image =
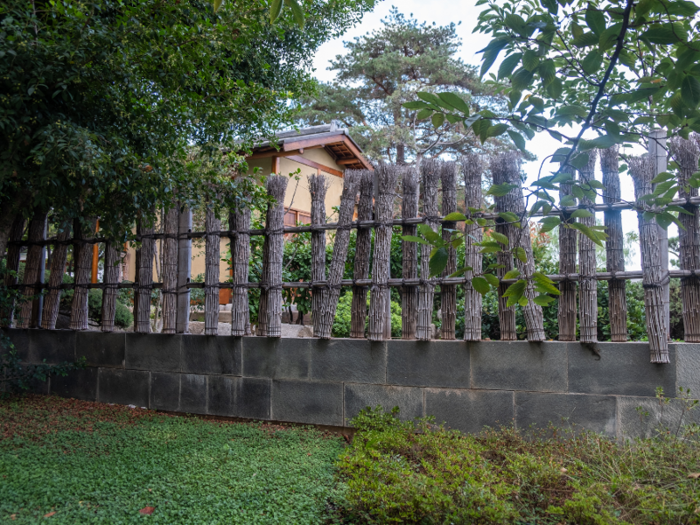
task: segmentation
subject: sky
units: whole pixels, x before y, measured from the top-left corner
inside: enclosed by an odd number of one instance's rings
[[[343,42],[352,40],[380,27],[382,18],[388,17],[392,5],[397,5],[400,11],[406,15],[412,14],[420,22],[434,22],[438,25],[458,24],[456,30],[463,43],[458,56],[468,64],[480,65],[481,55],[476,53],[489,43],[488,35],[472,32],[483,6],[475,6],[476,1],[414,0],[404,0],[400,3],[385,0],[379,2],[373,11],[364,15],[362,21],[339,38],[329,41],[318,50],[314,60],[315,75],[320,81],[328,82],[333,80],[335,73],[328,70],[329,61],[339,54],[344,54],[345,50]],[[525,163],[523,169],[527,175],[527,183],[536,179],[543,158],[551,154],[563,145],[545,133],[540,133],[527,143],[528,150],[535,154],[539,160]],[[626,174],[621,177],[622,199],[634,201],[634,191],[631,179]],[[623,228],[625,232],[637,230],[637,215],[630,211],[623,211]],[[629,269],[641,269],[638,250]],[[670,226],[669,236],[678,235],[674,230],[675,226]],[[544,175],[551,166],[546,162],[542,170]],[[602,175],[598,169],[597,178],[602,181]],[[498,62],[492,67],[493,71],[497,70]],[[642,153],[643,149],[639,148],[634,154]],[[602,212],[597,219],[603,220]]]

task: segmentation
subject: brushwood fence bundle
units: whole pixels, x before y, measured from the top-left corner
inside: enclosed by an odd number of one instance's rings
[[[617,148],[591,153],[579,169],[540,180],[539,197],[549,189],[559,193],[561,206],[550,196],[528,209],[521,181],[519,158],[511,152],[492,156],[488,162],[473,153],[464,157],[460,164],[438,160],[423,160],[419,168],[381,164],[375,170],[346,170],[337,223],[326,223],[325,197],[329,182],[321,174],[309,178],[312,207],[309,226],[284,227],[284,202],[288,178],[272,174],[265,183],[272,201],[264,215],[265,229],[252,229],[250,208],[230,210],[228,230],[221,230],[221,222],[211,210],[206,213],[205,232],[192,232],[192,212],[175,204],[163,216],[162,233],[156,233],[152,224],[137,222],[136,282],[118,282],[119,246],[95,233],[96,218],[62,224],[55,238],[46,238],[47,212],[36,212],[28,224],[22,215],[13,223],[6,259],[5,287],[17,289],[28,299],[1,317],[12,319],[14,327],[55,329],[61,292],[73,288],[69,328],[82,331],[88,328],[88,289],[103,289],[101,331],[113,331],[117,290],[134,288],[135,332],[151,332],[151,293],[155,288],[163,292],[163,333],[188,333],[191,288],[205,289],[205,335],[217,335],[220,289],[232,289],[232,336],[281,337],[282,289],[311,288],[314,336],[329,340],[342,287],[352,292],[351,337],[378,341],[391,338],[390,287],[399,287],[402,299],[402,339],[431,340],[436,287],[441,295],[441,339],[455,339],[457,287],[464,286],[465,341],[481,340],[482,295],[492,288],[497,289],[501,339],[516,340],[515,308],[523,308],[527,339],[534,343],[545,339],[542,306],[558,299],[559,340],[575,341],[578,315],[581,343],[597,343],[597,280],[607,280],[610,291],[610,329],[612,341],[627,341],[625,280],[642,279],[651,359],[654,363],[669,363],[668,286],[670,278],[680,278],[686,341],[700,341],[700,202],[695,177],[700,151],[696,140],[673,139],[669,147],[679,167],[678,181],[660,180],[653,156],[627,159],[637,202],[621,202]],[[282,282],[284,235],[311,231],[312,255],[310,282]],[[546,276],[535,271],[530,234],[530,218],[543,216],[543,230],[559,229],[559,274]],[[637,210],[643,270],[625,271],[621,210]],[[668,226],[668,210],[680,211],[680,270],[668,270],[659,224]],[[192,238],[205,241],[206,272],[203,284],[190,281]],[[260,282],[249,282],[250,237],[264,236],[262,277]],[[391,231],[399,225],[403,233],[401,277],[390,276]],[[232,281],[219,283],[220,238],[231,240]],[[607,271],[598,273],[595,247],[605,236],[595,222],[595,212],[604,212]],[[103,283],[92,282],[95,243],[105,243]],[[357,231],[353,279],[343,279],[352,229]],[[254,287],[261,290],[255,335],[250,320],[248,291]],[[162,239],[162,282],[152,282],[156,239]],[[62,283],[68,247],[73,246],[74,283]],[[326,232],[336,230],[331,265],[326,269]],[[49,283],[44,282],[45,248],[53,246]],[[464,213],[457,213],[457,178],[464,183]],[[21,247],[28,247],[22,282],[17,282]],[[495,185],[484,195],[481,184],[488,168]],[[483,269],[483,253],[496,253],[497,264]],[[595,182],[594,169],[600,158],[604,183]],[[457,268],[457,250],[464,250],[465,268]],[[674,201],[666,193],[673,184],[681,191]],[[401,218],[393,217],[400,197]],[[602,190],[602,202],[596,202],[596,189]]]

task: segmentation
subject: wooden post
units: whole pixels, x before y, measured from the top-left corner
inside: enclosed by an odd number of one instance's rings
[[[655,129],[649,135],[648,148],[648,152],[652,160],[654,168],[654,177],[659,174],[667,171],[666,131],[663,129]],[[668,272],[669,266],[668,234],[667,230],[657,224],[660,250],[662,272]],[[664,304],[664,311],[666,331],[670,338],[670,280],[662,288],[662,293]],[[652,184],[652,191],[656,188],[656,184]]]
[[[415,339],[416,333],[418,297],[418,287],[405,285],[402,289],[402,339]],[[403,170],[403,186],[402,219],[418,217],[419,187],[418,174],[415,168],[408,168]],[[402,279],[414,279],[418,277],[418,266],[417,243],[408,241],[402,241]],[[417,225],[404,225],[402,229],[402,235],[417,236]]]
[[[41,290],[36,286],[43,282],[42,267],[42,260],[45,256],[45,246],[31,245],[28,248],[23,279],[24,288],[23,293],[24,298],[21,307],[17,324],[18,328],[35,328],[40,325],[38,315],[35,315],[36,303]],[[33,217],[29,224],[28,239],[30,241],[39,242],[44,240],[46,232],[47,213],[43,211],[36,211]]]
[[[266,235],[263,248],[263,261],[261,293],[258,324],[258,335],[269,337],[281,337],[282,296],[282,279],[284,236],[283,232],[284,224],[284,200],[288,178],[283,176],[269,176],[267,182],[267,192],[273,198],[274,202],[268,205],[266,217]]]
[[[316,174],[308,177],[308,185],[311,196],[311,224],[316,226],[326,224],[326,210],[325,201],[329,182],[325,176]],[[311,282],[326,281],[326,240],[325,231],[312,231],[311,238]],[[323,332],[321,325],[321,310],[325,301],[326,290],[314,287],[311,291],[313,334],[317,336]]]
[[[580,339],[581,343],[594,343],[598,342],[597,333],[597,318],[598,310],[597,306],[596,255],[594,241],[582,233],[578,231],[579,257],[579,303]],[[585,188],[587,183],[595,179],[594,174],[597,157],[597,150],[588,151],[589,159],[585,168],[579,170],[579,181]],[[589,228],[595,227],[595,214],[593,209],[594,201],[584,196],[581,200],[581,204],[587,207],[588,211],[593,215],[589,217],[582,217],[579,222]]]
[[[192,214],[190,209],[179,202],[178,235],[178,255],[177,278],[177,314],[176,329],[177,333],[188,333],[190,309],[190,291],[187,285],[190,281],[191,273],[191,261],[192,257],[191,240],[187,234],[191,232],[192,224]]]
[[[7,273],[5,277],[5,286],[17,285],[18,281],[18,275],[20,260],[21,246],[16,244],[8,244],[6,264]],[[26,223],[24,216],[20,213],[15,218],[12,224],[8,240],[16,242],[21,241]],[[14,310],[14,300],[8,307],[0,312],[0,326],[12,326]]]
[[[638,209],[637,213],[640,233],[640,243],[642,263],[644,295],[647,329],[652,363],[669,363],[668,340],[668,335],[664,309],[663,286],[669,279],[668,272],[663,270],[661,259],[661,248],[658,237],[659,232],[655,218],[644,218],[644,212],[649,210],[649,206],[640,200],[644,196],[652,192],[651,181],[654,176],[654,162],[647,156],[629,159],[629,172],[633,179]]]
[[[105,245],[105,258],[103,280],[104,286],[102,299],[101,330],[104,332],[114,332],[116,308],[116,300],[118,293],[119,261],[119,254],[116,248],[119,244],[109,241]],[[94,252],[93,254],[93,264],[94,262]]]
[[[96,242],[92,247],[92,256],[91,279],[91,283],[97,283],[98,281],[99,252],[99,248]],[[99,231],[99,218],[96,222],[95,233],[97,235]]]
[[[378,196],[376,204],[376,219],[378,223],[375,230],[375,242],[372,266],[372,283],[370,299],[369,340],[378,341],[386,339],[387,322],[390,328],[391,319],[386,315],[390,304],[388,280],[390,276],[390,260],[391,240],[393,228],[392,220],[397,168],[392,165],[381,164],[377,170],[377,182]]]
[[[483,240],[483,229],[472,217],[470,209],[479,210],[482,204],[482,190],[481,186],[482,180],[483,164],[480,157],[473,153],[468,153],[462,159],[462,169],[464,174],[465,188],[465,202],[466,214],[474,223],[465,225],[465,266],[472,267],[473,271],[466,272],[465,277],[470,280],[465,283],[465,323],[464,340],[469,341],[481,341],[482,325],[482,295],[471,286],[471,279],[482,272],[482,260],[481,247],[475,244]]]
[[[622,279],[613,279],[608,281],[609,295],[609,310],[611,337],[612,342],[627,342],[627,318],[626,281]],[[606,268],[608,272],[625,272],[622,219],[620,210],[609,210],[604,212],[604,219],[608,238],[606,244]],[[603,174],[603,200],[607,205],[621,200],[620,180],[618,169],[618,148],[615,146],[605,150],[601,150],[601,166]]]
[[[324,296],[324,301],[320,308],[318,337],[322,339],[330,339],[332,334],[332,327],[336,312],[341,289],[341,281],[343,277],[348,250],[351,226],[359,182],[361,174],[351,170],[347,170],[344,175],[343,188],[338,219],[332,259],[328,279],[328,288]],[[314,293],[319,289],[315,288]]]
[[[92,263],[92,252],[90,244],[85,243],[80,241],[89,239],[94,235],[96,218],[88,218],[85,222],[85,227],[82,226],[79,219],[74,220],[74,238],[78,241],[74,244],[75,284],[74,293],[71,305],[71,309],[70,330],[86,330],[88,327],[88,285],[90,283]]]
[[[457,286],[453,285],[441,285],[441,338],[445,340],[455,340]],[[456,196],[456,166],[454,162],[446,162],[443,167],[441,175],[442,183],[442,215],[446,216],[457,211]],[[448,252],[448,261],[442,276],[447,277],[456,271],[457,263],[456,250],[449,245]],[[456,222],[447,222],[442,225],[442,236],[444,241],[450,241],[452,230],[456,230]]]
[[[372,228],[360,228],[357,232],[353,279],[358,280],[368,278],[370,265]],[[350,337],[355,338],[364,338],[367,312],[367,286],[352,286],[351,328]],[[373,172],[369,170],[360,170],[360,194],[357,217],[358,221],[367,221],[372,220],[373,198]]]
[[[679,243],[680,247],[679,264],[681,270],[693,270],[700,269],[700,211],[698,206],[688,203],[684,207],[690,214],[680,213],[678,217],[683,228],[679,228]],[[679,166],[679,197],[683,199],[698,196],[698,189],[691,187],[688,183],[691,176],[697,171],[700,154],[700,149],[694,140],[687,140],[677,137],[670,141],[670,148],[674,158]],[[696,276],[681,278],[681,292],[685,342],[700,342],[700,282]],[[663,240],[661,246],[663,250]]]
[[[424,223],[437,232],[439,226],[438,217],[438,202],[437,198],[438,188],[443,162],[437,159],[424,159],[421,163],[420,168],[423,190],[423,215],[428,220]],[[432,336],[432,317],[434,298],[434,285],[426,283],[420,285],[419,292],[417,325],[416,336],[418,340],[430,340]],[[431,246],[421,244],[420,278],[426,280],[430,278],[429,263]]]
[[[232,254],[233,280],[234,284],[232,302],[232,336],[239,336],[250,335],[248,289],[243,286],[248,283],[249,275],[250,243],[250,237],[247,231],[250,227],[250,208],[243,201],[240,208],[229,214],[230,229],[237,231],[233,245]]]
[[[177,282],[178,260],[178,231],[179,209],[175,201],[165,214],[164,221],[164,231],[162,276],[163,282],[162,292],[163,298],[163,324],[162,333],[168,334],[172,334],[176,333],[177,327]]]
[[[206,211],[205,226],[206,234],[205,245],[205,335],[217,335],[218,331],[219,303],[220,256],[220,236],[217,232],[221,230],[221,221],[217,218],[214,210],[208,207]]]
[[[52,256],[49,283],[49,290],[44,302],[41,328],[51,330],[55,329],[56,322],[58,317],[62,290],[59,288],[62,283],[66,265],[68,245],[61,242],[66,241],[70,238],[71,230],[70,223],[67,221],[60,226],[60,230],[57,235],[57,239],[59,243],[55,245]]]
[[[155,243],[154,237],[141,237],[141,247],[137,251],[137,287],[135,301],[135,332],[142,333],[151,333],[151,328],[150,317],[151,297],[153,278],[153,262]],[[149,236],[153,234],[155,230],[153,225],[148,223],[144,219],[140,219],[137,228],[137,233],[142,236]]]
[[[559,341],[576,341],[577,295],[577,282],[565,280],[561,282],[559,286],[560,294],[558,302],[558,313]],[[559,273],[564,275],[576,273],[577,249],[577,230],[565,227],[562,223],[559,227]],[[571,183],[560,183],[560,198],[571,195],[572,187]],[[571,218],[571,213],[562,213],[561,218],[562,222],[570,223],[575,222],[576,218]]]

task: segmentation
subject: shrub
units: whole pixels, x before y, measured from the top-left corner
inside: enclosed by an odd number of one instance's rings
[[[332,329],[332,337],[350,337],[351,321],[352,293],[346,293],[340,297]],[[401,337],[401,307],[399,303],[392,301],[391,306],[391,327],[392,337]],[[367,317],[365,325],[365,331],[367,331],[369,324],[369,318]],[[367,303],[369,309],[370,300],[368,296]]]

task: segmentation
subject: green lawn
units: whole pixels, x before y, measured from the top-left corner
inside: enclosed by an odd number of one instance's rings
[[[142,520],[157,523],[303,523],[322,523],[325,519],[327,502],[337,490],[334,464],[343,447],[342,439],[315,430],[166,416],[145,410],[49,397],[28,396],[0,401],[0,521],[70,523],[130,523]],[[154,506],[152,514],[143,516],[139,511]]]

